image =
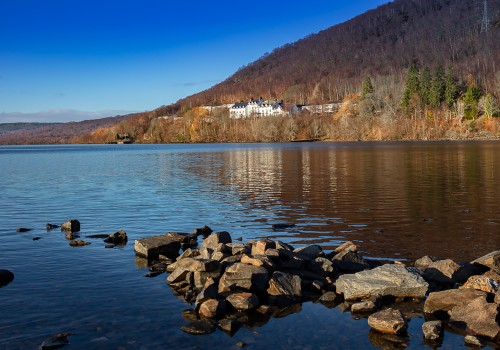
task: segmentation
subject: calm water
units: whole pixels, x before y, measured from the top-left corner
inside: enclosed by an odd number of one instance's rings
[[[251,329],[243,328],[231,337],[220,331],[206,336],[191,336],[179,330],[186,322],[180,312],[190,306],[174,296],[163,275],[150,279],[144,277],[146,271],[134,256],[132,240],[169,231],[190,231],[206,224],[217,230],[225,230],[246,240],[262,237],[276,237],[296,246],[317,243],[329,249],[347,240],[355,240],[363,255],[374,258],[412,260],[427,254],[464,262],[500,248],[500,166],[500,142],[438,143],[387,143],[208,145],[13,146],[0,148],[0,267],[15,272],[15,281],[0,290],[0,349],[35,348],[45,339],[55,333],[66,331],[73,332],[67,349],[119,349],[210,348],[233,349],[238,341],[246,342],[249,349],[274,348],[290,349],[373,348],[380,343],[369,330],[366,320],[354,320],[349,313],[311,303],[303,303],[301,311],[282,318],[272,318],[266,323]],[[45,231],[45,223],[61,223],[69,219],[78,219],[82,225],[81,236],[126,230],[130,243],[123,248],[105,249],[102,240],[87,239],[93,244],[79,248],[70,247],[61,231]],[[410,321],[410,349],[424,348],[420,329],[423,319],[415,318]],[[447,332],[443,348],[463,348],[463,338]],[[273,223],[294,223],[295,228],[280,232],[270,230]],[[17,226],[35,229],[26,233],[15,233]]]

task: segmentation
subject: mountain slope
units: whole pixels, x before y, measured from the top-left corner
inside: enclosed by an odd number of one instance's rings
[[[269,99],[275,98],[297,103],[309,103],[339,100],[350,93],[358,90],[364,76],[391,76],[401,81],[407,68],[413,63],[434,67],[438,61],[444,65],[452,64],[456,74],[463,79],[470,73],[487,91],[494,91],[500,84],[496,62],[500,62],[500,1],[489,1],[490,18],[492,26],[489,33],[481,33],[482,0],[396,0],[346,22],[277,49],[242,69],[221,83],[207,90],[178,101],[177,107],[209,104],[228,103],[259,96]],[[495,86],[495,75],[498,80]]]

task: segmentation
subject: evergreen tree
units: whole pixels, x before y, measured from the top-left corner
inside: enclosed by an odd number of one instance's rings
[[[445,101],[449,108],[451,108],[456,101],[457,97],[458,89],[455,77],[453,75],[452,68],[451,64],[448,66],[445,81]]]
[[[481,89],[474,84],[470,84],[465,94],[463,99],[464,105],[464,115],[465,119],[469,119],[470,120],[475,118],[478,114],[478,103],[480,99],[482,94]]]
[[[429,104],[429,100],[431,87],[431,75],[429,67],[425,67],[420,77],[419,86],[419,94],[423,103],[427,106]]]
[[[417,67],[414,63],[409,69],[407,75],[406,81],[401,103],[402,107],[406,110],[408,107],[411,99],[413,95],[419,91],[419,72]]]
[[[429,99],[430,105],[433,107],[438,107],[444,100],[445,87],[444,74],[443,66],[439,63],[436,67],[432,81]]]
[[[368,94],[370,94],[374,93],[374,90],[370,77],[366,77],[363,81],[362,90],[362,99],[365,99]]]

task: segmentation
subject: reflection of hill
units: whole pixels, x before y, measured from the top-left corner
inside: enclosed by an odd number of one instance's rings
[[[293,243],[319,242],[334,245],[341,240],[356,240],[365,254],[376,257],[403,258],[415,259],[425,254],[462,260],[471,259],[489,252],[500,227],[500,215],[497,209],[500,191],[494,180],[500,180],[500,171],[493,165],[500,160],[499,145],[495,143],[473,143],[451,144],[444,143],[400,144],[335,144],[286,146],[278,145],[267,148],[251,148],[212,154],[209,161],[214,163],[211,167],[191,165],[188,170],[195,172],[202,178],[239,192],[240,202],[249,211],[256,211],[255,223],[287,222],[298,224],[292,231],[282,233]]]

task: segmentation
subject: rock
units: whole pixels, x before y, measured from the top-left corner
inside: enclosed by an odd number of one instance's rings
[[[202,258],[211,259],[214,252],[230,253],[232,251],[224,244],[232,243],[231,238],[228,232],[223,231],[221,232],[215,232],[205,238],[200,247],[200,251]]]
[[[313,272],[318,273],[324,275],[328,275],[333,274],[335,270],[332,262],[326,258],[320,257],[318,257],[311,261],[307,264],[307,269]]]
[[[208,277],[200,293],[197,295],[195,303],[195,307],[197,310],[199,306],[204,302],[211,299],[216,299],[218,296],[218,285],[216,281],[212,278]]]
[[[156,277],[162,274],[165,271],[152,271],[154,272],[150,272],[144,275],[144,277],[151,278]]]
[[[343,293],[346,300],[367,299],[373,296],[386,296],[403,297],[424,298],[428,288],[428,284],[414,269],[400,265],[391,264],[388,264],[369,270],[350,275],[341,275],[335,283],[338,293]]]
[[[485,298],[486,293],[472,289],[467,288],[465,289],[454,289],[430,293],[425,302],[424,307],[424,312],[428,314],[433,314],[441,318],[447,318],[448,314],[454,307],[467,304],[478,298]]]
[[[301,258],[305,260],[313,260],[319,257],[323,252],[322,248],[318,245],[310,245],[312,246],[301,247],[303,248],[298,248],[293,251],[295,253]]]
[[[251,251],[251,255],[255,256],[256,255],[266,255],[266,251],[269,249],[274,249],[276,248],[276,244],[275,242],[265,238],[255,242],[252,246]]]
[[[246,311],[255,308],[259,306],[259,299],[255,294],[247,292],[241,293],[236,293],[229,295],[225,300],[230,303],[236,310],[241,311]]]
[[[472,260],[472,264],[486,267],[500,274],[500,250],[497,250],[479,258],[473,261]]]
[[[289,244],[283,242],[278,240],[277,240],[273,242],[275,242],[276,249],[280,250],[284,250],[292,252],[294,249],[294,247]]]
[[[265,291],[269,279],[268,272],[265,268],[241,263],[236,263],[233,265],[228,267],[222,276],[219,282],[219,293],[229,292],[235,289],[242,289],[248,291],[254,290],[257,291]]]
[[[43,237],[33,237],[32,240],[35,241],[39,240]]]
[[[477,347],[482,347],[485,345],[483,341],[481,341],[478,337],[471,335],[466,335],[464,338],[464,343],[468,345],[471,345]]]
[[[201,304],[199,308],[198,312],[201,317],[210,318],[219,318],[227,313],[227,308],[226,301],[222,300],[213,299],[209,299]]]
[[[27,228],[16,228],[16,232],[28,232],[32,230],[33,229]]]
[[[369,326],[373,329],[379,332],[387,334],[405,334],[407,326],[405,319],[399,310],[389,308],[384,310],[377,312],[369,316],[368,321]]]
[[[198,316],[195,310],[191,309],[185,309],[187,310],[183,310],[181,314],[183,319],[190,321],[194,321],[198,320]]]
[[[134,249],[136,253],[141,256],[145,257],[149,259],[156,259],[160,254],[164,255],[168,257],[174,257],[178,256],[179,251],[181,247],[181,243],[178,241],[165,236],[151,236],[143,239],[135,240]]]
[[[199,290],[201,290],[206,283],[209,278],[211,278],[218,281],[221,276],[221,272],[217,270],[216,271],[210,272],[198,272],[198,271],[193,273],[193,279],[194,287]]]
[[[422,328],[423,333],[426,340],[435,341],[443,337],[443,326],[441,321],[437,320],[435,321],[428,321],[423,323]]]
[[[117,244],[122,245],[127,243],[128,239],[126,232],[123,230],[121,230],[109,235],[105,240],[104,238],[104,242],[109,243],[111,243],[117,245]]]
[[[239,243],[231,243],[226,245],[230,248],[231,248],[231,255],[245,254],[249,254],[250,253],[251,245],[249,246]]]
[[[470,288],[488,293],[494,294],[498,291],[500,287],[499,283],[485,275],[476,275],[469,277],[465,284],[460,287],[460,289],[466,288]]]
[[[109,234],[94,234],[92,235],[87,235],[86,238],[99,239],[104,239],[109,237]]]
[[[296,226],[295,224],[272,224],[272,229],[273,231],[284,230],[290,228],[292,228]]]
[[[39,348],[41,350],[49,350],[58,349],[63,347],[67,344],[69,343],[68,337],[71,336],[71,333],[59,333],[43,341]]]
[[[302,297],[301,281],[301,277],[277,271],[273,273],[272,277],[269,281],[269,287],[267,291],[268,294],[274,296],[286,296],[294,299]]]
[[[438,260],[434,257],[426,256],[423,257],[415,261],[414,266],[420,270],[423,273],[429,266],[430,265]]]
[[[77,246],[84,246],[89,245],[92,243],[81,240],[73,240],[69,242],[69,245],[74,247]]]
[[[272,270],[276,269],[276,265],[271,259],[264,255],[250,256],[246,254],[241,255],[241,263],[247,264],[255,266],[261,266],[267,268],[268,270]]]
[[[211,323],[205,320],[200,320],[202,321],[193,321],[181,327],[181,330],[187,333],[195,335],[200,335],[213,333],[215,330],[215,326],[211,324]]]
[[[154,272],[164,272],[167,270],[167,266],[169,266],[165,263],[162,262],[154,264],[149,267],[149,271]]]
[[[456,283],[462,283],[469,277],[465,269],[450,259],[446,259],[444,260],[440,260],[430,263],[424,271],[423,276],[426,281],[431,282],[435,282],[441,284],[447,284],[452,285]]]
[[[14,280],[14,275],[11,271],[3,269],[0,269],[0,287],[6,286],[8,284]]]
[[[332,291],[328,291],[322,295],[319,299],[320,302],[325,302],[329,303],[338,301],[340,299],[340,295],[339,295]]]
[[[352,305],[351,306],[351,312],[354,313],[368,313],[376,311],[377,309],[375,302],[371,301],[365,301],[363,302],[359,302]]]
[[[61,227],[59,225],[47,223],[46,226],[46,230],[48,230],[48,231],[53,229]]]
[[[201,253],[200,253],[199,249],[196,249],[188,248],[179,256],[178,256],[176,260],[178,261],[179,260],[187,258],[194,258],[200,256]]]
[[[210,227],[205,225],[206,226],[204,226],[200,228],[195,229],[193,233],[197,236],[203,236],[205,237],[210,235],[213,231]]]
[[[167,276],[167,281],[169,284],[173,284],[178,283],[184,281],[186,281],[187,276],[189,271],[186,270],[181,268],[176,267],[174,271],[170,273],[168,277]]]
[[[498,305],[493,303],[488,303],[485,297],[480,297],[466,304],[455,306],[450,312],[450,322],[458,327],[465,326],[466,331],[470,332],[474,335],[487,337],[493,340],[500,339],[500,327],[497,321],[498,315]]]
[[[191,272],[212,272],[218,270],[219,266],[219,262],[215,260],[205,259],[190,258],[186,258],[177,261],[177,267]]]
[[[226,318],[228,319],[223,319],[218,322],[218,326],[224,331],[230,334],[231,335],[235,334],[242,326],[243,325],[239,320]]]
[[[345,272],[349,272],[349,273],[362,271],[370,268],[370,266],[360,255],[355,252],[349,250],[345,250],[338,253],[331,259],[336,269]]]
[[[81,236],[77,234],[72,232],[68,232],[65,234],[65,238],[68,240],[72,240],[76,239],[80,237]]]
[[[334,249],[334,252],[337,253],[344,251],[351,251],[356,252],[357,250],[357,246],[351,241],[347,241],[338,247]]]
[[[80,230],[80,222],[77,220],[69,220],[61,225],[61,231],[64,232],[79,232]]]
[[[239,343],[238,341],[235,345],[242,348],[246,346],[246,343],[245,343],[241,341]]]

